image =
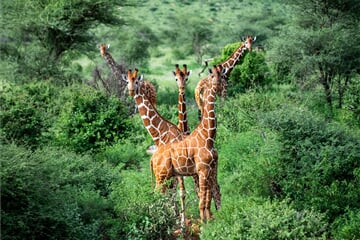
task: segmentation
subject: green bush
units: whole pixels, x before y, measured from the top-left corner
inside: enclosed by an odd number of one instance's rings
[[[326,234],[327,224],[324,215],[313,210],[309,210],[297,211],[288,200],[278,201],[272,201],[260,199],[238,198],[229,198],[227,202],[224,201],[223,208],[215,215],[216,220],[211,222],[204,226],[201,235],[202,239],[246,239],[269,240],[274,239],[278,240],[282,239],[286,240],[295,239],[327,239]]]
[[[219,152],[219,176],[222,180],[222,175],[227,180],[220,182],[222,194],[225,195],[232,195],[237,194],[242,196],[249,195],[247,196],[273,197],[280,193],[276,188],[276,176],[278,168],[278,158],[280,151],[280,147],[275,136],[270,132],[266,133],[256,130],[241,133],[229,135],[223,143]]]
[[[1,142],[13,142],[17,144],[27,146],[33,149],[50,141],[48,132],[51,125],[57,115],[57,109],[53,103],[57,97],[58,91],[55,87],[48,83],[44,82],[39,82],[5,88],[0,95],[0,100],[1,104],[0,111],[0,127],[2,134]]]
[[[29,239],[101,239],[103,222],[112,215],[112,203],[108,199],[111,190],[109,187],[111,182],[117,182],[118,177],[108,165],[95,162],[87,156],[80,156],[57,149],[44,149],[33,152],[11,145],[0,145],[1,175],[1,192],[2,204],[1,208],[2,228],[2,240]]]
[[[264,53],[260,52],[253,52],[246,54],[244,58],[242,63],[234,68],[230,75],[228,85],[228,96],[234,96],[239,93],[243,93],[250,89],[256,89],[259,87],[267,86],[271,82],[270,75],[270,71],[265,61]]]
[[[145,157],[145,151],[147,147],[143,145],[137,144],[127,139],[126,140],[122,140],[115,144],[106,148],[96,156],[96,158],[105,160],[114,166],[117,166],[117,168],[123,170],[140,168],[140,164]]]
[[[61,113],[59,118],[55,124],[53,129],[56,143],[66,147],[78,153],[90,151],[97,152],[104,147],[108,146],[128,136],[132,128],[132,124],[129,118],[127,110],[120,101],[120,100],[114,97],[108,96],[89,87],[87,88],[83,87],[74,89],[69,92],[70,96],[64,96],[67,100]]]
[[[227,96],[234,96],[240,93],[244,93],[249,89],[256,89],[260,87],[268,85],[271,81],[270,74],[270,70],[266,63],[265,58],[265,53],[261,52],[256,52],[254,51],[250,53],[248,52],[243,56],[242,56],[237,64],[232,71],[228,79]],[[222,49],[221,57],[213,61],[213,63],[220,63],[224,61],[229,58],[232,54],[239,46],[241,42],[236,43],[228,44]]]
[[[279,133],[279,139],[281,146],[280,168],[277,177],[282,190],[285,195],[294,200],[296,206],[302,209],[312,207],[321,212],[326,212],[332,222],[338,216],[344,213],[345,209],[360,209],[360,203],[359,178],[357,174],[360,167],[360,138],[338,125],[328,123],[320,118],[315,116],[310,112],[301,108],[287,108],[271,112],[262,115],[262,120],[266,126],[271,128]]]
[[[355,210],[353,211],[347,212],[347,213],[340,217],[334,222],[333,227],[332,233],[333,235],[333,239],[338,240],[345,240],[360,239],[360,210]]]
[[[286,102],[288,103],[292,100],[286,94],[280,93],[276,90],[270,91],[261,90],[257,91],[253,91],[249,90],[246,94],[240,94],[234,97],[230,97],[226,99],[225,104],[217,104],[216,109],[218,130],[222,132],[223,131],[230,133],[234,133],[247,131],[255,127],[258,123],[258,119],[257,115],[262,112],[265,112],[277,109],[281,106]],[[221,98],[217,101],[220,102]]]
[[[113,184],[112,187],[113,191],[111,196],[116,204],[115,209],[117,216],[121,220],[117,223],[113,223],[111,230],[109,233],[112,239],[172,239],[172,234],[177,222],[172,202],[168,194],[165,195],[153,192],[150,175],[148,171],[124,171],[121,175],[122,181],[118,184]],[[148,175],[144,176],[146,172]]]

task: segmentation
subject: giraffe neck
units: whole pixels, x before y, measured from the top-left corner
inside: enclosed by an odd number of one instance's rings
[[[204,138],[205,138],[207,143],[206,142],[208,148],[212,148],[214,144],[216,133],[216,119],[215,112],[216,90],[216,86],[212,86],[212,87],[206,90],[205,93],[205,98],[203,107],[203,111],[202,118],[197,130],[200,131],[200,135]]]
[[[190,131],[188,126],[186,108],[185,90],[181,90],[179,91],[178,102],[178,121],[179,119],[178,127],[181,131],[187,135],[190,134]]]
[[[242,43],[228,59],[221,64],[223,68],[227,68],[227,69],[225,73],[226,76],[229,77],[231,72],[242,56],[244,56],[246,48],[245,44]]]
[[[105,51],[104,56],[103,56],[111,70],[116,77],[117,79],[121,79],[121,74],[122,74],[118,67],[118,65],[113,58],[107,51],[106,53]]]
[[[177,127],[177,126],[171,123],[162,117],[157,111],[145,94],[146,90],[143,83],[141,84],[140,89],[135,92],[134,98],[140,115],[144,125],[148,132],[151,136],[156,146],[168,144],[167,143],[174,141],[178,139],[182,139],[183,136],[181,131]]]

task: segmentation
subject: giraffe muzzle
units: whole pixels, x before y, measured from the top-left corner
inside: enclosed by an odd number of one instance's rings
[[[129,90],[129,94],[130,96],[134,96],[135,94],[135,90]]]

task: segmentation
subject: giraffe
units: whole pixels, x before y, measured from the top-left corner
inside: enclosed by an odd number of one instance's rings
[[[183,63],[183,70],[180,70],[179,66],[177,63],[175,66],[175,71],[172,71],[178,86],[179,95],[178,96],[178,127],[184,134],[188,135],[190,134],[190,130],[188,126],[186,108],[186,104],[185,93],[186,83],[191,73],[191,70],[187,72],[187,65]]]
[[[253,37],[249,35],[246,38],[242,36],[242,41],[243,41],[240,45],[232,54],[232,55],[223,62],[221,64],[222,67],[227,69],[223,76],[225,77],[221,80],[221,82],[218,94],[220,96],[224,99],[226,98],[227,88],[227,81],[232,71],[235,66],[239,61],[242,56],[244,56],[246,49],[248,49],[250,53],[252,50],[252,43],[256,40],[256,36],[254,37]],[[205,78],[203,81],[199,81],[195,89],[195,99],[201,114],[203,102],[203,98],[202,94],[206,85],[205,80],[204,82]],[[206,64],[207,66],[207,61]]]
[[[173,74],[178,85],[179,94],[178,99],[178,112],[179,110],[178,117],[178,128],[182,131],[183,131],[185,135],[189,135],[190,134],[190,130],[187,124],[186,101],[185,97],[185,93],[186,83],[191,73],[191,70],[187,72],[187,65],[183,63],[183,70],[180,70],[179,66],[177,63],[175,66],[175,71],[173,71]],[[183,184],[182,177],[178,177],[179,182],[180,186],[180,194],[183,198],[182,203],[186,202],[185,201],[185,187]],[[198,176],[194,174],[193,178],[196,191],[197,195],[199,191],[199,183]],[[215,198],[215,202],[217,202],[216,206],[220,206],[220,199]],[[215,193],[219,190],[213,190],[215,191],[214,196],[215,196],[219,195]],[[221,72],[221,69],[218,70]]]
[[[125,70],[121,68],[119,64],[118,65],[112,56],[107,50],[110,46],[108,43],[107,45],[103,43],[99,45],[99,47],[101,56],[104,58],[107,64],[110,68],[115,77],[119,82],[119,86],[120,86],[119,92],[124,92],[126,85],[122,84],[121,81],[123,78],[123,74]],[[144,81],[145,86],[144,88],[146,92],[145,94],[153,105],[156,106],[156,91],[154,86],[148,82]]]
[[[135,69],[135,71],[128,70],[127,75],[123,74],[123,79],[127,82],[129,93],[129,95],[133,96],[138,107],[139,113],[145,127],[155,143],[155,147],[157,148],[162,145],[182,139],[185,135],[177,126],[165,119],[158,113],[156,109],[146,95],[147,89],[150,86],[143,80],[143,76],[137,76],[138,70],[139,69]],[[176,192],[176,185],[178,181],[180,185],[181,209],[181,225],[184,226],[185,224],[185,219],[184,215],[185,209],[185,188],[183,180],[183,177],[179,177],[172,182],[172,187]],[[150,168],[153,169],[153,161],[150,161]],[[177,209],[175,204],[175,212]]]
[[[163,182],[173,176],[189,176],[198,175],[199,179],[199,207],[200,217],[202,221],[212,218],[210,209],[211,205],[212,194],[219,194],[215,198],[221,199],[220,190],[217,181],[217,165],[218,155],[214,145],[216,130],[215,107],[216,93],[221,78],[221,74],[218,70],[223,68],[220,66],[215,66],[209,71],[211,80],[204,94],[205,98],[203,109],[203,115],[199,124],[190,135],[179,141],[160,146],[157,152],[152,155],[151,160],[153,163],[153,169],[156,179],[156,186],[163,192],[167,189]],[[216,189],[218,192],[212,190]]]
[[[179,94],[178,99],[178,128],[186,135],[190,135],[190,130],[187,124],[186,101],[185,97],[185,93],[186,83],[192,71],[187,71],[187,65],[183,63],[183,70],[180,70],[179,66],[177,63],[175,66],[175,71],[172,72],[178,85]],[[182,199],[181,203],[185,203],[185,188],[182,176],[177,178],[180,185],[180,194]],[[220,198],[217,198],[219,190],[217,189],[211,189],[214,191],[213,196],[216,203],[216,209],[220,208],[221,202]],[[193,178],[196,191],[197,195],[199,192],[199,180],[197,175],[194,175]],[[182,206],[182,209],[185,210],[185,206]],[[220,71],[221,73],[221,69],[217,69]]]
[[[190,130],[188,126],[186,108],[186,101],[185,94],[186,84],[191,73],[191,70],[187,72],[187,65],[183,63],[183,69],[180,71],[179,64],[175,64],[175,71],[172,71],[173,75],[178,86],[178,128],[186,135],[190,135]],[[181,203],[181,216],[182,230],[185,231],[185,188],[183,176],[178,176],[175,185],[179,183]],[[194,174],[193,178],[196,192],[198,195],[199,189],[199,185],[198,176]]]
[[[133,71],[129,69],[127,74],[122,75],[123,80],[127,82],[128,92],[129,90],[129,95],[133,97],[138,108],[139,113],[145,127],[152,138],[156,146],[163,145],[172,142],[180,140],[184,138],[184,134],[179,130],[177,126],[167,120],[160,115],[153,104],[154,100],[149,99],[148,92],[152,92],[153,90],[149,91],[148,87],[149,88],[153,88],[152,84],[148,82],[143,80],[143,76],[137,76],[138,68]]]

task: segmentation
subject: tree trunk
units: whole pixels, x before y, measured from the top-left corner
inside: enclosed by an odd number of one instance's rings
[[[320,67],[320,82],[323,86],[325,92],[325,96],[327,104],[329,105],[330,109],[332,109],[332,102],[331,85],[331,81],[332,79],[330,75],[325,71],[324,72],[321,66]]]

